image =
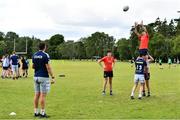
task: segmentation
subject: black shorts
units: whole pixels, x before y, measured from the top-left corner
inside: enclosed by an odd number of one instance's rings
[[[22,66],[23,71],[24,70],[28,69],[28,66]]]
[[[8,67],[3,67],[3,70],[8,70]]]
[[[113,76],[113,71],[104,71],[104,78],[109,78],[107,77],[112,78]]]
[[[139,54],[142,55],[148,55],[148,49],[139,49]]]
[[[148,74],[144,73],[144,76],[145,80],[150,80],[150,73],[146,73]]]

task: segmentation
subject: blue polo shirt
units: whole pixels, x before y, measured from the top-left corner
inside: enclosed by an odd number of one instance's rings
[[[13,54],[10,59],[11,59],[12,66],[13,65],[18,65],[18,56],[15,54]]]
[[[34,76],[37,77],[49,77],[48,70],[47,72],[46,64],[48,64],[50,60],[50,58],[48,54],[42,51],[40,51],[36,52],[33,56],[32,61],[34,65],[35,72]]]

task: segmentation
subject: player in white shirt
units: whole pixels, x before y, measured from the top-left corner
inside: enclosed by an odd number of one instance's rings
[[[8,70],[10,63],[8,56],[9,55],[5,55],[4,59],[3,57],[2,65],[3,69],[2,74],[2,78],[4,78],[8,77]]]

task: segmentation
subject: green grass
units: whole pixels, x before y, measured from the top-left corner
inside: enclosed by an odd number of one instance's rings
[[[52,61],[53,71],[55,72],[57,81],[56,84],[51,86],[51,91],[47,98],[47,103],[46,110],[52,119],[62,118],[60,119],[70,118],[74,118],[79,119],[83,118],[106,119],[111,119],[109,118],[118,119],[125,118],[132,119],[130,118],[138,119],[142,118],[153,119],[155,118],[160,119],[175,119],[180,118],[180,66],[169,69],[167,65],[165,65],[163,70],[160,69],[154,64],[151,65],[151,80],[152,96],[149,98],[145,98],[141,100],[136,99],[131,101],[129,97],[133,84],[134,68],[131,68],[129,63],[123,63],[119,62],[117,63],[114,71],[113,88],[114,96],[109,96],[109,93],[105,96],[101,96],[103,77],[102,69],[101,69],[96,62],[62,61]],[[9,79],[5,80],[0,79],[0,119],[34,119],[33,114],[33,96],[34,92],[33,83],[33,71],[34,70],[30,69],[30,76],[26,79],[21,79],[17,81],[13,81]],[[18,114],[15,116],[9,116],[9,112],[15,112]],[[64,74],[67,76],[63,78],[57,77],[60,74]],[[137,92],[136,97],[137,99]]]

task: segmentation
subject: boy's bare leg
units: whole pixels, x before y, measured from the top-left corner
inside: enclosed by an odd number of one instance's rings
[[[132,89],[131,95],[131,99],[134,99],[134,94],[137,88],[138,84],[139,83],[135,83]]]
[[[148,98],[150,95],[150,89],[149,80],[146,80],[146,85],[148,93]]]
[[[108,78],[106,78],[104,79],[103,90],[103,94],[105,94],[107,84],[108,80]]]
[[[140,85],[139,94],[138,98],[141,99],[142,98],[142,94],[144,83],[141,83]]]

